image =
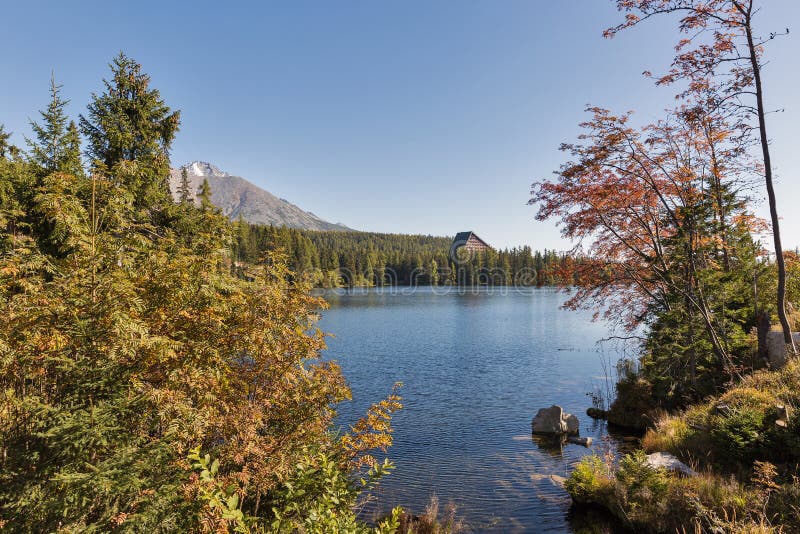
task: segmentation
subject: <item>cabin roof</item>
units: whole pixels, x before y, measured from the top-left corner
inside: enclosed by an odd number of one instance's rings
[[[471,231],[465,231],[457,233],[454,239],[454,244],[460,243],[464,244],[471,238],[469,237],[474,237],[478,241],[488,248],[493,248],[473,232]]]

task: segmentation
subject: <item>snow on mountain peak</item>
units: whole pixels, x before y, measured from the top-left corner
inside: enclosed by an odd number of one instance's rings
[[[222,170],[210,163],[201,161],[194,161],[183,166],[186,168],[188,174],[196,176],[209,177],[226,177],[230,175]]]

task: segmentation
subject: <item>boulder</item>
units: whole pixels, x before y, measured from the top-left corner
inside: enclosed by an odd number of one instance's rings
[[[770,366],[775,369],[783,367],[788,359],[788,353],[786,344],[785,344],[782,331],[768,331],[766,339],[767,352]],[[793,332],[792,335],[796,346],[800,346],[800,332]]]
[[[655,469],[663,468],[687,476],[696,476],[698,473],[670,453],[661,452],[657,452],[648,455],[646,461],[649,466]]]
[[[578,434],[580,426],[578,418],[574,415],[570,414],[565,414],[563,419],[566,424],[566,434]]]
[[[532,429],[534,434],[554,434],[558,435],[565,434],[577,434],[579,430],[579,422],[576,416],[569,414],[565,414],[560,406],[554,405],[549,408],[543,408],[538,411],[532,422]]]
[[[566,425],[563,421],[563,410],[560,406],[554,405],[549,408],[543,408],[538,411],[532,422],[533,433],[556,434],[560,434],[566,432]]]
[[[789,424],[789,410],[786,406],[778,403],[775,407],[777,411],[778,416],[775,422],[776,426],[783,428],[788,428]]]

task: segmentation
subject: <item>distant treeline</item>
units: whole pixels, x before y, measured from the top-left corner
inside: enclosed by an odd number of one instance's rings
[[[572,272],[575,259],[569,255],[550,250],[534,251],[529,246],[467,255],[462,249],[454,262],[451,258],[452,238],[423,235],[390,234],[350,231],[314,231],[271,226],[255,225],[240,221],[236,225],[236,234],[234,242],[234,257],[241,264],[257,263],[267,251],[281,251],[287,258],[291,270],[300,275],[312,277],[315,285],[322,287],[405,285],[551,285],[562,282],[563,273]]]

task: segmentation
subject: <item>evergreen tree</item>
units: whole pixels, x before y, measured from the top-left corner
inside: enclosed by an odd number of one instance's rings
[[[63,157],[59,165],[58,170],[74,176],[81,176],[84,174],[83,165],[81,157],[81,144],[80,133],[78,128],[74,121],[70,121],[63,140],[64,148]]]
[[[213,211],[214,207],[211,201],[211,189],[208,181],[205,177],[198,191],[197,196],[200,201],[200,209],[204,212]]]
[[[67,158],[73,156],[67,152],[69,147],[68,138],[68,119],[64,110],[68,102],[60,96],[59,91],[63,86],[56,84],[54,76],[51,76],[50,87],[51,100],[45,111],[40,111],[42,123],[31,121],[31,127],[36,139],[25,139],[31,149],[30,158],[33,163],[37,165],[47,174],[57,171],[63,171]]]
[[[132,195],[136,209],[160,210],[172,203],[169,187],[169,151],[180,124],[180,112],[171,110],[162,99],[158,90],[150,88],[150,77],[142,72],[141,65],[121,52],[110,64],[112,75],[111,80],[104,80],[105,90],[102,94],[93,94],[86,116],[81,116],[80,122],[81,128],[88,141],[87,152],[97,170],[102,174],[109,174],[118,185],[123,185]]]
[[[181,181],[178,190],[179,202],[183,204],[193,203],[187,169],[184,165],[181,169]]]
[[[6,132],[3,124],[0,124],[0,158],[5,158],[10,154],[10,150],[11,146],[9,141],[11,134],[10,132]]]

